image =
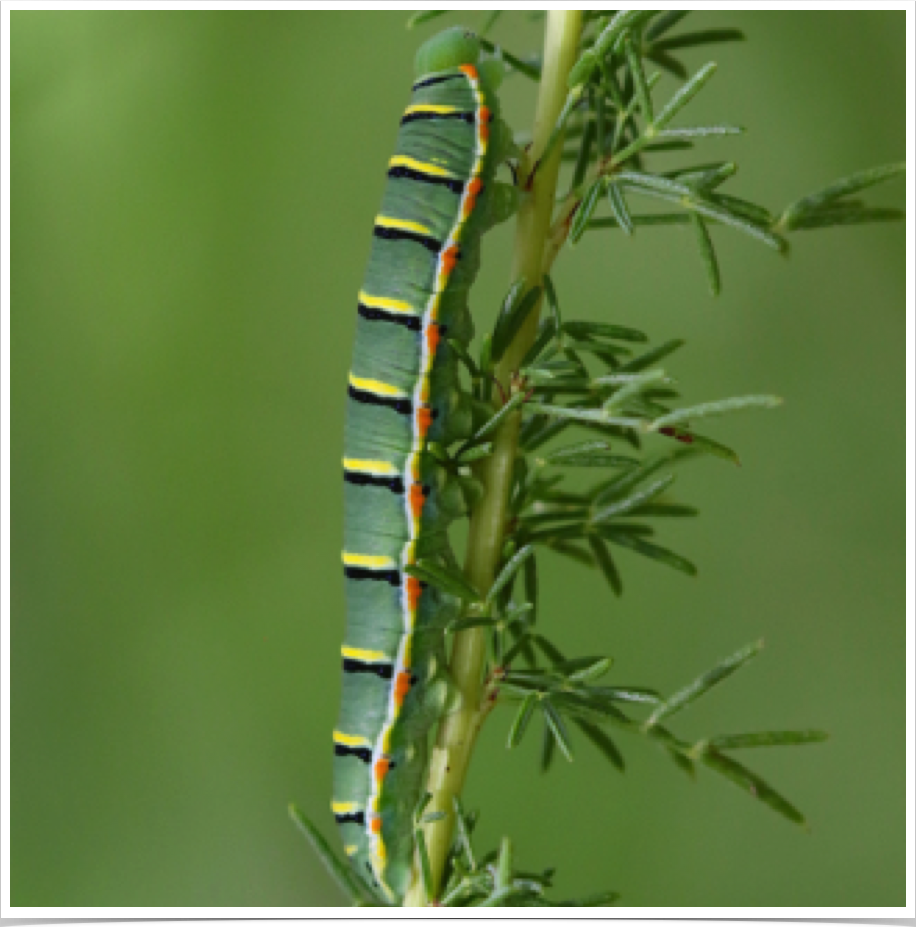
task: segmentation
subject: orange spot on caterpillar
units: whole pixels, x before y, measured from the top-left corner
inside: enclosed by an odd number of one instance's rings
[[[441,260],[443,274],[447,277],[453,271],[459,257],[460,251],[458,245],[452,245],[442,253]]]
[[[409,502],[411,511],[417,520],[421,517],[422,511],[426,498],[422,485],[415,483],[411,485],[409,492]]]
[[[463,211],[465,219],[471,214],[476,205],[476,200],[483,187],[482,181],[476,176],[467,186],[466,194]]]
[[[416,611],[423,589],[421,582],[414,577],[408,576],[407,581],[407,590],[408,604],[411,611]]]
[[[421,406],[417,411],[417,427],[421,440],[425,437],[431,427],[433,419],[432,410],[425,406]]]
[[[378,835],[381,833],[382,827],[382,821],[380,817],[376,817],[371,820],[370,827],[373,834]]]
[[[374,773],[377,783],[381,784],[388,773],[391,765],[390,761],[386,758],[382,758],[375,763],[374,769]]]
[[[480,108],[479,115],[479,136],[482,141],[488,141],[490,132],[489,127],[489,123],[491,120],[491,111],[485,106]]]
[[[459,69],[468,77],[473,81],[478,81],[478,73],[476,68],[472,65],[468,64],[463,64],[465,65],[461,65]]]
[[[403,672],[399,673],[395,682],[394,693],[394,698],[396,705],[400,708],[410,689],[411,685],[411,677],[409,673]]]
[[[428,326],[426,330],[426,335],[428,351],[431,356],[434,356],[437,350],[440,339],[439,325],[433,323]]]

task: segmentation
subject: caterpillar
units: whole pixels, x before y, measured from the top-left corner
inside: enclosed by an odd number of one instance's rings
[[[347,853],[359,875],[391,904],[400,902],[410,883],[414,844],[414,813],[423,788],[429,730],[445,709],[449,689],[444,670],[444,627],[459,615],[459,602],[410,576],[405,569],[422,559],[454,562],[447,536],[448,524],[466,513],[462,490],[430,452],[431,443],[445,447],[472,434],[472,401],[460,388],[454,342],[467,347],[473,334],[467,294],[479,268],[480,234],[511,212],[507,187],[494,181],[495,170],[511,151],[511,135],[500,119],[495,91],[503,70],[499,61],[480,61],[480,43],[473,34],[456,27],[433,38],[418,51],[411,99],[402,119],[380,212],[376,218],[368,268],[358,299],[355,346],[349,378],[343,466],[345,506],[343,559],[347,618],[342,654],[343,686],[341,710],[334,734],[334,789],[332,807]]]

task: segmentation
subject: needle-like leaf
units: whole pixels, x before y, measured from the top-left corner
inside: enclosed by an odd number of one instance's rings
[[[759,654],[763,647],[763,641],[759,641],[743,648],[735,654],[721,662],[711,670],[661,704],[645,723],[644,728],[648,729],[678,713],[725,680]]]

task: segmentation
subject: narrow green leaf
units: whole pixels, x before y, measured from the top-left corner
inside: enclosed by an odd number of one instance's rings
[[[454,339],[447,339],[447,343],[449,347],[464,364],[472,378],[478,378],[482,375],[479,369],[464,346],[458,341]]]
[[[686,342],[682,340],[672,340],[635,358],[622,366],[617,373],[638,373],[655,364],[684,346]]]
[[[484,37],[494,26],[501,16],[503,11],[497,10],[490,12],[478,32],[478,37]]]
[[[485,600],[486,605],[492,605],[505,587],[514,579],[518,571],[528,558],[532,557],[534,553],[534,546],[529,544],[520,549],[503,567],[493,584]]]
[[[593,557],[586,551],[572,543],[561,541],[547,544],[550,550],[568,558],[579,564],[590,568],[596,566]]]
[[[715,124],[717,125],[690,126],[664,129],[658,132],[657,138],[664,140],[672,140],[702,138],[733,136],[742,135],[745,131],[742,127],[725,124]]]
[[[677,59],[670,55],[651,46],[645,53],[646,59],[651,61],[671,74],[681,80],[687,80],[689,73],[686,66]]]
[[[546,417],[531,417],[526,423],[526,429],[527,433],[523,433],[522,447],[526,451],[532,453],[566,430],[570,423],[564,420],[552,420]],[[528,432],[527,427],[530,423],[534,427]]]
[[[594,45],[595,53],[599,59],[604,57],[617,43],[624,31],[639,24],[639,22],[645,20],[647,12],[651,15],[655,15],[655,11],[645,11],[622,10],[617,13],[598,37]]]
[[[628,189],[643,195],[659,198],[700,214],[706,218],[734,228],[762,242],[774,250],[782,252],[786,246],[785,240],[777,235],[728,209],[720,203],[701,198],[696,190],[686,196],[681,196],[675,191],[665,190],[658,186],[651,187],[646,184],[628,184]]]
[[[565,333],[576,339],[602,338],[632,342],[648,342],[648,336],[642,332],[628,327],[604,323],[581,321],[572,321],[563,324],[562,328]]]
[[[653,43],[685,18],[691,12],[690,11],[666,11],[653,22],[649,26],[645,31],[644,39],[648,43]]]
[[[418,26],[426,23],[451,11],[447,10],[419,10],[408,19],[407,28],[412,29]]]
[[[573,467],[600,467],[619,466],[630,467],[638,465],[638,461],[632,458],[616,456],[611,454],[611,445],[602,441],[593,441],[567,446],[550,452],[542,459],[546,465]]]
[[[769,210],[764,207],[741,198],[717,192],[708,194],[710,201],[725,208],[735,214],[746,219],[755,224],[765,228],[770,228],[775,221]]]
[[[709,751],[701,755],[701,761],[709,768],[721,774],[744,792],[759,800],[792,822],[801,826],[806,826],[806,821],[802,813],[758,776],[736,761],[717,752]]]
[[[492,443],[487,443],[461,451],[455,459],[462,465],[468,465],[490,456],[493,451],[493,447]]]
[[[691,455],[691,449],[679,449],[673,452],[659,454],[642,462],[637,468],[628,471],[604,483],[592,488],[591,495],[594,508],[600,510],[614,501],[625,497],[636,487],[655,473],[667,466],[676,464]]]
[[[542,773],[546,773],[552,765],[555,756],[556,748],[556,741],[551,727],[546,719],[546,714],[544,714],[544,722],[541,757],[540,764]]]
[[[415,822],[419,822],[422,818],[426,809],[433,798],[433,794],[425,790],[414,811],[414,818]]]
[[[481,602],[481,596],[469,581],[459,572],[437,563],[422,560],[415,564],[406,566],[405,570],[408,574],[421,581],[431,584],[453,596],[469,603],[475,604]]]
[[[665,52],[695,47],[701,45],[720,44],[745,40],[745,35],[740,30],[733,28],[719,28],[687,33],[665,39],[654,43],[653,50]]]
[[[523,298],[528,286],[528,282],[526,277],[522,276],[516,280],[511,284],[501,305],[494,328],[493,335],[494,341],[500,327],[504,325],[506,320],[512,315]],[[496,354],[491,348],[491,355]]]
[[[496,889],[504,891],[512,888],[513,856],[513,850],[511,842],[506,836],[502,840],[494,871]]]
[[[596,725],[580,718],[575,718],[574,722],[590,741],[611,763],[617,769],[621,772],[625,772],[625,762],[623,757],[613,740],[600,728]]]
[[[464,453],[465,449],[476,445],[495,431],[509,415],[515,412],[525,403],[526,397],[525,393],[520,392],[512,396],[476,434],[463,447],[459,454]]]
[[[641,506],[628,514],[631,516],[640,517],[672,517],[676,518],[689,517],[696,517],[699,513],[697,509],[689,506],[684,505],[661,503],[652,503]]]
[[[561,669],[566,672],[568,681],[579,684],[585,684],[596,681],[606,675],[610,670],[613,664],[613,659],[608,657],[589,657],[568,661]]]
[[[800,219],[811,212],[843,197],[847,197],[893,178],[906,171],[905,163],[901,162],[859,172],[835,182],[820,190],[795,202],[785,209],[779,221],[779,227],[786,230],[793,230]]]
[[[645,723],[644,729],[650,728],[662,721],[678,713],[703,696],[734,673],[759,654],[764,645],[762,640],[743,648],[733,655],[722,661],[710,671],[704,674],[661,704]]]
[[[479,36],[480,45],[486,51],[498,59],[508,64],[512,69],[534,81],[539,82],[541,77],[541,69],[534,64],[527,62],[483,37]]]
[[[472,871],[477,869],[477,863],[472,849],[468,822],[459,798],[453,795],[452,801],[455,818],[458,841],[464,850],[469,867]]]
[[[613,592],[619,598],[623,593],[623,586],[619,571],[605,543],[597,535],[589,534],[587,539],[595,560]]]
[[[607,191],[608,201],[615,220],[622,230],[629,236],[633,235],[635,230],[633,220],[630,213],[625,199],[619,187],[614,182],[607,185]],[[595,228],[594,220],[590,227]]]
[[[592,183],[586,192],[573,218],[570,229],[569,240],[571,245],[576,245],[585,232],[604,191],[605,181],[602,177]]]
[[[614,417],[601,410],[583,409],[575,407],[550,405],[532,402],[528,407],[533,414],[540,414],[579,422],[606,425],[617,425],[627,428],[641,428],[644,420],[634,418]]]
[[[548,699],[541,702],[546,723],[550,729],[556,742],[567,761],[573,762],[573,750],[568,729],[561,715]]]
[[[677,91],[654,121],[654,129],[664,129],[672,120],[702,89],[715,73],[717,66],[714,62],[710,62],[704,66]]]
[[[703,219],[695,213],[691,213],[691,218],[696,234],[697,242],[707,275],[711,294],[715,297],[721,294],[721,282],[719,265],[712,240],[707,226]]]
[[[642,227],[673,226],[686,225],[690,223],[689,214],[675,213],[668,214],[630,215],[634,228]],[[600,229],[604,228],[619,229],[620,225],[617,219],[613,217],[601,217],[590,222],[590,229]]]
[[[620,898],[620,894],[616,892],[605,892],[587,896],[581,899],[565,900],[554,905],[559,907],[578,906],[598,907],[601,906],[611,906]]]
[[[685,169],[680,169],[667,173],[663,176],[669,176],[680,182],[704,191],[708,191],[714,189],[736,174],[738,169],[736,162],[718,162],[711,164],[700,165]]]
[[[513,749],[520,744],[528,727],[535,708],[539,700],[538,696],[536,692],[531,692],[524,701],[518,711],[509,732],[508,745],[508,749]]]
[[[556,338],[559,331],[553,318],[546,318],[540,322],[535,340],[528,352],[523,359],[520,365],[523,370],[527,367],[536,362],[545,350]]]
[[[856,208],[844,209],[828,207],[810,212],[794,220],[791,231],[803,231],[831,227],[902,221],[906,219],[906,212],[900,209],[888,208]]]
[[[666,752],[675,764],[680,769],[692,780],[696,780],[696,770],[695,763],[688,757],[677,750],[670,747],[665,747]]]
[[[636,49],[632,34],[628,29],[623,35],[623,42],[628,65],[643,116],[646,122],[650,124],[654,121],[654,110],[651,95],[643,68],[641,59]]]
[[[357,879],[349,866],[341,862],[323,836],[297,806],[290,804],[287,810],[291,819],[306,837],[329,873],[344,893],[354,902],[372,900],[366,888]]]
[[[677,410],[654,421],[650,426],[650,431],[656,431],[683,423],[703,418],[751,409],[772,409],[782,404],[782,399],[772,396],[746,396],[711,402],[688,408]]]
[[[606,401],[603,406],[606,411],[613,412],[623,411],[629,401],[640,395],[655,385],[666,384],[672,382],[666,377],[665,370],[655,369],[640,374],[630,375],[629,381],[616,390]]]
[[[591,120],[586,123],[584,133],[580,143],[579,156],[575,165],[571,182],[571,188],[574,190],[579,188],[584,181],[591,159],[591,149],[596,137],[596,124]]]
[[[598,529],[601,537],[613,543],[631,550],[690,576],[696,576],[698,572],[696,566],[684,558],[666,549],[641,539],[631,534],[620,532],[611,527]]]
[[[565,139],[569,137],[566,131],[568,120],[581,101],[585,88],[582,84],[574,87],[568,92],[566,100],[552,132],[543,149],[537,156],[538,165],[546,162],[561,139]]]
[[[601,509],[594,514],[591,520],[592,525],[601,525],[612,520],[629,514],[655,499],[669,488],[676,478],[674,474],[670,474],[642,489]]]
[[[497,323],[493,336],[492,349],[492,359],[494,363],[499,361],[540,299],[542,291],[540,287],[533,287],[511,305],[507,304]]]
[[[558,648],[551,642],[541,635],[532,635],[532,641],[554,665],[565,662],[565,658]]]
[[[658,429],[659,433],[676,440],[698,451],[723,459],[740,466],[740,459],[735,451],[720,443],[682,428],[665,427]]]
[[[724,735],[711,738],[707,743],[709,747],[715,750],[732,750],[763,747],[780,746],[790,746],[823,743],[829,739],[829,735],[822,731],[811,730],[807,731],[763,732],[735,735]]]
[[[427,903],[433,899],[433,886],[432,871],[424,832],[419,828],[415,833],[415,837],[417,852],[420,859],[420,863],[421,875],[424,893]]]
[[[602,687],[597,687],[591,690],[596,695],[609,700],[637,704],[648,704],[657,705],[661,700],[657,692],[653,690],[640,688]]]
[[[615,176],[615,182],[634,187],[640,187],[676,195],[688,197],[694,192],[690,186],[665,176],[629,170],[631,171],[619,171]]]
[[[593,50],[589,49],[582,54],[571,69],[567,79],[567,87],[572,89],[580,85],[584,85],[588,83],[598,66],[599,61],[599,57]]]
[[[542,280],[542,283],[549,313],[555,324],[558,332],[562,330],[562,321],[557,293],[553,281],[549,274],[545,274]]]

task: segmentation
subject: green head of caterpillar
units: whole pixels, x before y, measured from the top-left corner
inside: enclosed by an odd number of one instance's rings
[[[424,43],[418,50],[415,60],[415,72],[418,77],[467,65],[476,65],[480,55],[480,43],[475,33],[464,27],[456,26],[439,33]]]
[[[415,58],[415,74],[418,78],[429,74],[461,67],[463,65],[472,65],[477,67],[487,86],[492,90],[497,90],[502,82],[505,71],[503,63],[491,57],[480,61],[481,43],[474,32],[464,27],[456,26],[441,32],[424,43],[419,49]]]

